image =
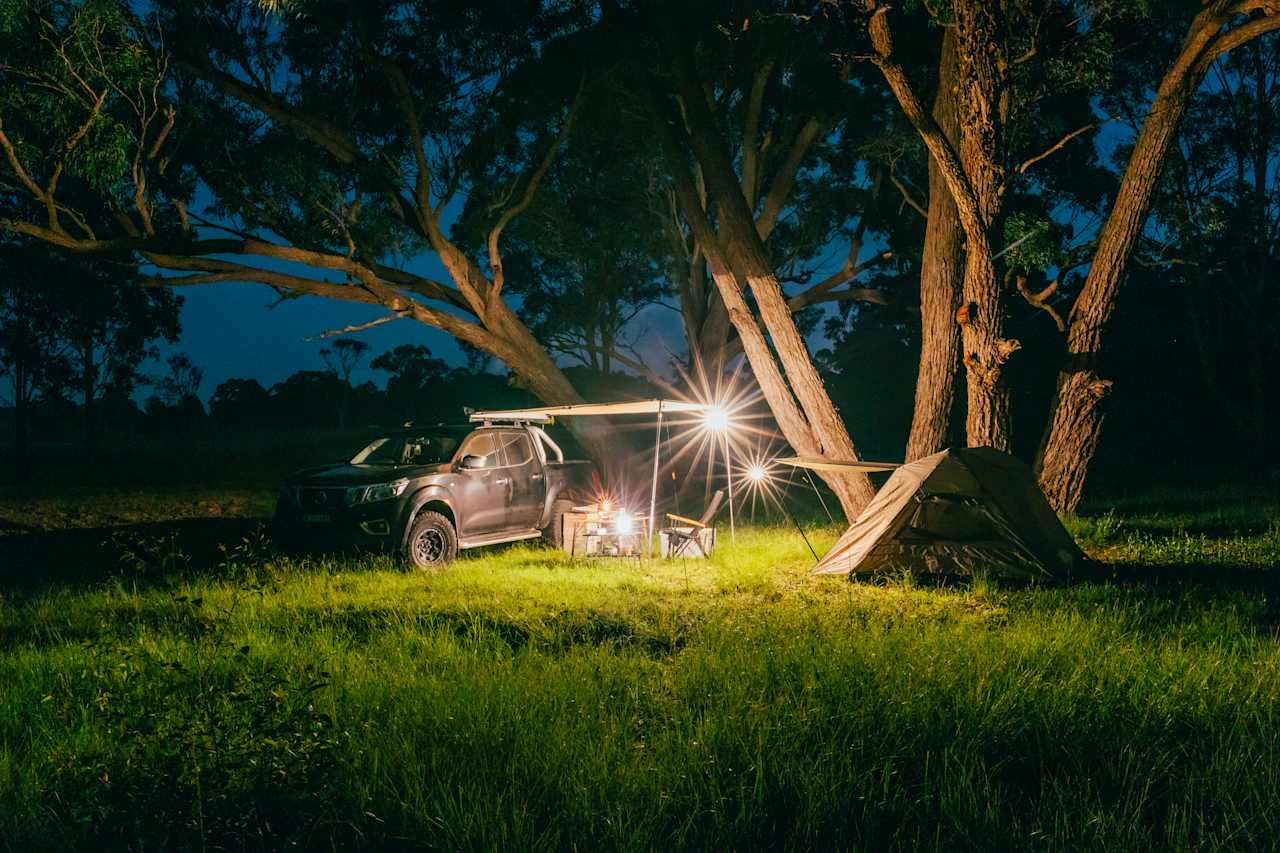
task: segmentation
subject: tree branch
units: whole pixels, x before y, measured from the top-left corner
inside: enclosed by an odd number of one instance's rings
[[[816,117],[810,117],[798,132],[771,183],[763,203],[760,215],[756,221],[756,229],[762,241],[766,241],[776,226],[779,218],[793,187],[800,167],[803,163],[810,147],[825,129],[825,124]]]
[[[1253,11],[1263,11],[1263,15],[1253,18],[1237,27],[1222,33],[1207,47],[1197,64],[1197,72],[1201,73],[1219,57],[1263,34],[1280,29],[1280,3],[1254,0],[1256,1],[1239,4],[1233,11],[1239,14],[1244,14]]]
[[[607,356],[612,360],[638,373],[648,381],[656,386],[669,396],[677,397],[681,396],[681,392],[674,385],[664,378],[638,358],[630,358],[613,347],[602,347],[591,343],[583,342],[579,346],[585,350]]]
[[[858,301],[887,306],[895,304],[883,290],[871,288],[854,288],[850,287],[813,296],[806,299],[804,306],[825,302]]]
[[[343,130],[325,118],[304,112],[277,97],[274,93],[244,84],[240,80],[216,67],[208,55],[202,52],[183,53],[178,56],[180,62],[198,76],[226,95],[258,110],[283,126],[314,142],[344,164],[353,164],[361,158],[361,152]]]
[[[43,202],[45,198],[44,191],[34,180],[22,165],[15,148],[5,132],[2,119],[0,119],[0,146],[4,151],[10,166],[21,183],[39,200]]]
[[[754,76],[751,89],[747,98],[743,129],[741,187],[749,207],[755,208],[759,180],[757,172],[761,152],[758,147],[759,124],[765,90],[773,71],[774,63],[771,58],[759,68]]]
[[[304,338],[303,341],[313,342],[325,339],[363,331],[397,320],[404,319],[409,316],[409,312],[401,311],[386,315],[365,323],[350,325],[341,328],[324,331],[316,335]]]
[[[1061,277],[1056,278],[1040,292],[1034,293],[1028,288],[1026,276],[1017,273],[1014,277],[1017,290],[1029,304],[1036,308],[1046,311],[1054,321],[1060,333],[1065,333],[1067,327],[1063,318],[1055,308],[1046,301],[1057,288]],[[1012,267],[1006,277],[1013,272]]]
[[[491,304],[499,299],[505,282],[504,272],[499,249],[499,240],[504,227],[530,205],[542,180],[569,134],[581,103],[585,81],[579,87],[570,105],[569,111],[556,136],[528,180],[522,198],[503,213],[488,234],[487,242],[492,281],[488,296]]]
[[[1018,168],[1019,173],[1025,174],[1030,167],[1060,150],[1073,139],[1095,128],[1114,120],[1113,116],[1101,121],[1094,121],[1086,124],[1068,133],[1044,151],[1024,161]]]
[[[894,57],[894,42],[888,19],[888,8],[875,0],[866,0],[866,7],[872,12],[868,24],[872,45],[876,53],[869,58],[879,68],[909,121],[916,129],[936,163],[950,190],[971,251],[989,254],[990,248],[976,195],[956,151],[935,120],[912,89],[904,70]]]
[[[889,177],[891,182],[899,191],[905,203],[919,214],[923,218],[927,220],[928,216],[927,212],[924,206],[912,196],[905,184],[898,178],[892,164],[889,170]]]

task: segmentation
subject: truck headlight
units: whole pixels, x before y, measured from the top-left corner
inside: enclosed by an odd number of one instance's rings
[[[400,496],[406,489],[409,481],[405,479],[400,479],[392,482],[365,487],[356,487],[348,490],[348,504],[371,503],[390,499]]]

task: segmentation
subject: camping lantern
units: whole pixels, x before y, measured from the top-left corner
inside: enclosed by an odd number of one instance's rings
[[[574,556],[627,557],[640,557],[643,552],[645,538],[642,533],[647,520],[643,515],[637,515],[623,508],[615,508],[611,499],[605,498],[597,503],[575,507],[564,515],[564,547]]]

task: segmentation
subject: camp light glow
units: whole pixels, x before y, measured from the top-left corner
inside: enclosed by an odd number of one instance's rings
[[[712,431],[719,432],[723,432],[727,430],[729,426],[729,418],[727,412],[722,408],[717,406],[708,409],[704,415],[703,424],[705,428]]]
[[[732,452],[729,436],[733,424],[729,410],[723,405],[687,400],[650,399],[607,403],[589,403],[519,409],[470,412],[470,422],[491,425],[497,422],[509,422],[528,425],[550,423],[554,417],[640,415],[655,414],[653,464],[651,472],[648,515],[639,514],[618,505],[618,501],[607,495],[599,495],[590,510],[597,516],[593,523],[606,522],[603,526],[615,535],[634,535],[637,522],[643,525],[648,548],[652,549],[657,517],[656,505],[664,416],[681,413],[700,416],[700,426],[708,434],[712,446],[723,444],[728,497],[728,506],[731,537],[736,538]],[[733,407],[736,411],[743,404],[740,399]],[[588,507],[575,508],[586,512]]]
[[[765,468],[760,465],[752,465],[747,472],[748,479],[754,483],[762,483],[769,475]]]

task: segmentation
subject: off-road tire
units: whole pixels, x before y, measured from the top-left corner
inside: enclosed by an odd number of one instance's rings
[[[559,499],[553,502],[549,521],[547,525],[542,531],[542,536],[545,543],[551,547],[559,549],[563,547],[563,516],[573,508],[573,502],[565,499]]]
[[[440,569],[453,562],[457,555],[458,545],[456,530],[448,518],[439,512],[425,511],[416,516],[406,539],[403,553],[408,568],[421,571]]]

